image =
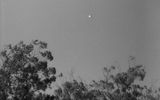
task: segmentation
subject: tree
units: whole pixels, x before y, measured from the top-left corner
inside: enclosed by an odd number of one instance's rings
[[[86,94],[88,90],[87,86],[83,82],[79,82],[76,80],[72,80],[74,81],[67,81],[63,83],[61,87],[60,87],[53,92],[55,92],[55,96],[56,96],[58,100],[87,100],[86,98]]]
[[[138,100],[139,97],[143,95],[142,90],[143,90],[143,86],[140,86],[140,84],[136,84],[135,82],[138,78],[138,81],[143,81],[144,78],[146,73],[143,65],[137,65],[132,63],[132,66],[129,65],[129,67],[127,71],[123,72],[118,72],[115,74],[116,67],[115,66],[111,66],[108,68],[109,67],[104,67],[103,72],[104,70],[104,75],[105,79],[98,81],[93,81],[93,83],[89,85],[94,89],[92,90],[97,90],[102,94],[104,94],[106,98],[109,98],[109,100]],[[133,56],[131,60],[133,60],[134,57]]]
[[[112,74],[110,77],[113,81],[111,82],[115,87],[112,89],[114,90],[111,94],[113,98],[114,96],[114,100],[137,100],[138,98],[139,97],[143,95],[142,92],[143,86],[140,86],[140,84],[136,84],[135,82],[138,78],[138,81],[143,81],[143,80],[145,77],[146,73],[144,69],[144,66],[142,65],[138,65],[134,64],[134,66],[130,67],[129,68],[126,72],[120,72],[113,76]],[[115,69],[113,68],[112,68],[113,70]],[[107,83],[108,85],[108,80]]]
[[[129,64],[127,71],[121,72],[117,72],[116,66],[104,67],[103,71],[104,77],[105,78],[98,81],[94,81],[93,79],[92,83],[88,84],[87,84],[83,82],[78,82],[78,81],[74,79],[73,81],[67,81],[63,83],[62,83],[61,87],[60,87],[54,91],[55,93],[55,100],[160,100],[160,88],[155,89],[152,87],[146,86],[141,84],[135,81],[143,81],[145,77],[146,74],[145,67],[142,65],[135,64],[135,61],[133,64],[130,60],[131,65]],[[135,60],[135,58],[131,56],[131,60]]]
[[[0,69],[0,98],[4,100],[8,100],[9,98],[13,100],[32,100],[36,95],[42,91],[45,91],[52,83],[52,82],[56,81],[56,75],[55,77],[56,71],[55,67],[49,66],[48,63],[54,60],[51,52],[47,49],[47,43],[37,40],[35,40],[31,42],[27,44],[26,44],[22,41],[17,44],[12,46],[11,44],[7,45],[0,53],[1,62],[2,62]]]

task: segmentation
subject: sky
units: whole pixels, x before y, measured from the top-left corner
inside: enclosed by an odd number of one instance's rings
[[[58,71],[64,73],[64,75],[68,75],[72,71],[78,76],[85,80],[89,80],[98,79],[102,77],[102,68],[113,64],[118,66],[120,65],[122,69],[128,68],[128,56],[135,56],[138,64],[142,64],[146,66],[148,80],[150,81],[159,79],[160,74],[159,73],[160,69],[159,65],[160,55],[160,45],[158,45],[160,41],[160,27],[160,5],[159,7],[160,1],[158,0],[1,0],[1,11],[0,15],[1,23],[1,48],[4,44],[13,43],[18,43],[20,40],[29,41],[36,39],[48,42],[49,47],[52,51],[55,58],[54,65]]]

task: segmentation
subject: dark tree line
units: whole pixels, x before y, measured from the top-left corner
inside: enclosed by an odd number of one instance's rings
[[[135,64],[131,66],[129,64],[128,70],[124,72],[119,72],[112,74],[116,70],[116,66],[106,67],[103,69],[104,75],[104,79],[97,81],[93,81],[89,84],[84,83],[86,82],[79,81],[75,79],[71,81],[64,82],[61,86],[54,90],[52,95],[45,94],[45,89],[52,88],[51,84],[56,81],[57,76],[56,75],[56,70],[54,66],[50,66],[48,62],[52,62],[54,58],[51,51],[48,50],[47,43],[42,41],[35,40],[29,43],[25,43],[22,41],[15,45],[7,45],[0,53],[1,62],[0,73],[0,100],[160,100],[160,90],[154,90],[152,87],[146,86],[136,83],[136,81],[143,81],[146,74],[145,69],[143,65],[137,65]],[[133,56],[131,60],[135,59]]]

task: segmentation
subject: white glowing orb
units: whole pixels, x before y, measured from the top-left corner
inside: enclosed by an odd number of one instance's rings
[[[93,16],[89,15],[88,14],[88,18],[91,18]]]

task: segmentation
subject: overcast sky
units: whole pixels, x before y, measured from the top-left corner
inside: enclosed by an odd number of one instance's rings
[[[54,65],[60,73],[61,72],[68,73],[72,69],[79,75],[84,79],[88,80],[97,79],[102,77],[102,68],[108,65],[116,64],[121,66],[123,70],[123,68],[127,68],[127,61],[129,56],[132,55],[136,57],[138,63],[146,65],[147,77],[155,79],[158,79],[160,69],[159,65],[160,55],[160,45],[158,45],[160,42],[160,5],[160,0],[2,0],[4,9],[1,9],[1,16],[0,14],[1,22],[1,44],[16,43],[21,40],[28,41],[35,39],[39,39],[48,42],[50,48],[53,52],[55,57]]]

